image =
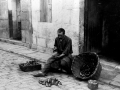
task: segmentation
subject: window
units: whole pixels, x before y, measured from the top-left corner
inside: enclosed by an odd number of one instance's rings
[[[40,0],[40,22],[52,22],[52,0]]]

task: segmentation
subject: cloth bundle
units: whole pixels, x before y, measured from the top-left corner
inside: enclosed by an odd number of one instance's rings
[[[50,86],[54,85],[58,86],[63,84],[57,79],[55,78],[48,78],[43,80],[41,80],[43,79],[39,80],[39,83],[46,86],[47,87],[52,87]]]

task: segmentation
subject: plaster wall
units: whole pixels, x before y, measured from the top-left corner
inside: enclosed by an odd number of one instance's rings
[[[8,40],[9,36],[9,32],[8,21],[8,1],[6,0],[0,0],[0,38],[7,38]]]
[[[44,51],[49,51],[51,52],[52,47],[53,49],[55,37],[57,36],[57,30],[60,28],[64,28],[66,31],[66,35],[70,37],[72,39],[73,49],[73,54],[77,54],[82,51],[83,41],[84,37],[84,33],[83,29],[84,29],[83,25],[84,21],[84,0],[52,0],[52,22],[40,22],[40,0],[31,0],[32,18],[33,37],[33,46],[36,46],[36,48],[41,50]]]
[[[31,11],[32,13],[31,8],[31,0],[21,0],[20,4],[21,2],[21,13],[20,18],[21,16],[20,20],[21,18],[21,28],[22,30],[21,29],[22,35],[22,42],[24,42],[30,44],[32,43],[32,35],[31,22]],[[37,0],[33,0],[35,1]]]

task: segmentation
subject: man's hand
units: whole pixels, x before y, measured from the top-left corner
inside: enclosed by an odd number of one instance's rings
[[[55,57],[56,55],[57,57],[57,54],[59,53],[55,52],[51,55]]]
[[[59,59],[63,57],[65,55],[63,54],[60,55],[55,57],[57,59]]]
[[[54,47],[53,49],[53,53],[57,51],[57,47]]]
[[[60,59],[62,57],[60,56],[55,56],[55,59]]]

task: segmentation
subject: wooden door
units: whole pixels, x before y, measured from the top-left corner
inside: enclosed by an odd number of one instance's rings
[[[103,16],[102,11],[102,3],[98,0],[85,0],[85,24],[84,37],[85,35],[84,40],[84,51],[90,51],[99,52],[101,50],[102,46],[102,22],[103,18],[102,14]]]
[[[106,34],[104,35],[107,41],[107,43],[104,48],[104,50],[103,50],[105,54],[109,54],[108,55],[113,57],[116,58],[120,58],[119,56],[120,46],[120,0],[112,0],[108,2],[107,2],[104,8],[104,31]]]
[[[120,1],[118,0],[86,0],[85,3],[85,28],[84,35],[85,33],[84,44],[84,51],[92,51],[99,52],[104,55],[106,55],[110,57],[118,58],[119,57],[120,45]]]

